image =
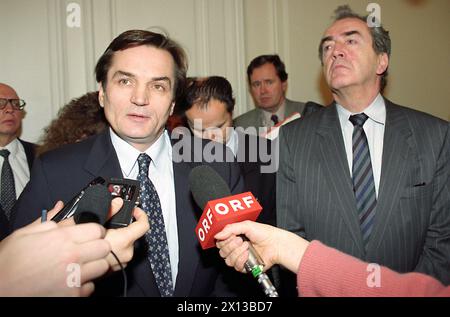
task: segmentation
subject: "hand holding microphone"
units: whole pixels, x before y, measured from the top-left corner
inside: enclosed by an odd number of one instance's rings
[[[198,206],[205,208],[195,231],[203,250],[215,246],[215,235],[225,227],[226,225],[246,220],[256,220],[262,208],[252,194],[249,192],[236,195],[232,195],[225,181],[211,168],[207,166],[200,166],[193,169],[190,174],[189,179],[190,186],[194,199]],[[244,264],[247,272],[252,273],[253,277],[257,280],[266,295],[270,297],[278,297],[278,293],[268,277],[264,272],[264,263],[254,249],[250,248],[248,257]]]
[[[75,196],[79,198],[75,208],[66,209],[71,211],[71,213],[63,213],[61,217],[57,218],[60,221],[59,226],[87,223],[97,223],[104,226],[115,216],[122,210],[125,203],[134,205],[134,201],[127,201],[120,196],[113,198],[108,187],[99,184],[95,184],[89,186],[82,190],[82,195]],[[117,271],[126,265],[132,259],[134,252],[134,242],[145,234],[149,229],[149,224],[147,216],[142,209],[135,207],[132,211],[132,215],[135,220],[131,224],[113,229],[107,229],[105,238],[110,244],[114,253],[117,257],[117,261],[112,252],[106,257],[112,271]],[[50,212],[49,218],[53,220],[57,216]],[[120,181],[115,179],[116,182]]]
[[[278,251],[276,247],[279,244],[273,236],[274,233],[271,226],[260,224],[263,230],[259,230],[251,226],[256,223],[249,221],[244,221],[237,223],[228,225],[221,231],[215,235],[216,243],[216,247],[219,248],[221,257],[224,258],[227,265],[235,268],[238,272],[246,273],[245,263],[248,261],[251,247],[260,255],[261,261],[265,264],[264,271],[266,271],[274,265],[278,263]],[[246,238],[242,238],[244,234]]]
[[[227,265],[235,268],[237,271],[244,272],[245,263],[248,259],[249,255],[249,243],[242,240],[239,235],[244,234],[248,239],[261,257],[265,264],[265,270],[276,264],[282,265],[292,272],[297,272],[304,253],[309,244],[309,242],[298,236],[288,231],[264,224],[248,221],[243,222],[231,224],[225,227],[222,231],[215,235],[217,241],[216,245],[220,250],[220,254],[225,260]]]
[[[72,218],[57,224],[52,221],[41,222],[40,217],[35,222],[17,230],[0,242],[0,296],[88,296],[93,292],[94,288],[93,280],[105,274],[110,267],[104,258],[111,252],[111,244],[104,239],[106,231],[102,226],[92,223],[88,224],[76,225]],[[63,208],[63,202],[58,202],[47,216],[52,217]]]

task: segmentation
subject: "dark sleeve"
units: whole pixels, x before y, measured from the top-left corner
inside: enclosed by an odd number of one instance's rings
[[[31,171],[30,180],[24,189],[13,209],[11,221],[11,232],[30,223],[39,218],[43,209],[49,210],[53,207],[53,203],[50,198],[50,190],[44,172],[42,161],[38,158],[37,158]]]
[[[9,233],[9,224],[8,220],[5,215],[4,212],[0,206],[0,241],[4,239]]]
[[[244,183],[238,163],[234,162],[231,164],[230,173],[230,184],[229,182],[230,189],[233,194],[239,194],[244,192]]]
[[[424,248],[415,271],[424,273],[432,276],[440,280],[444,285],[450,285],[450,190],[450,124],[446,124],[446,131],[443,131],[444,139],[436,164],[435,173],[432,180],[432,202],[430,218]]]
[[[279,150],[279,168],[277,173],[276,182],[277,186],[276,199],[277,212],[276,210],[277,224],[279,227],[292,232],[302,237],[305,237],[305,229],[300,217],[297,216],[300,213],[296,198],[299,197],[294,162],[297,153],[292,153],[291,146],[292,140],[295,139],[295,131],[287,130],[293,126],[288,127],[282,127],[280,131],[279,141],[280,145]]]
[[[226,266],[225,261],[217,253],[219,260],[218,267],[219,273],[212,296],[225,297],[261,297],[265,296],[258,284],[256,280],[254,280],[250,274],[243,274],[230,267]],[[238,194],[244,192],[244,183],[238,163],[234,162],[229,164],[229,177],[228,181],[232,194]]]

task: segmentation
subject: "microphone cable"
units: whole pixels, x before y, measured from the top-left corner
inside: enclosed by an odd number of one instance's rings
[[[117,256],[114,252],[114,251],[111,250],[111,253],[116,260],[119,265],[120,268],[122,272],[124,288],[123,291],[123,297],[127,297],[127,277],[125,271],[125,269]]]

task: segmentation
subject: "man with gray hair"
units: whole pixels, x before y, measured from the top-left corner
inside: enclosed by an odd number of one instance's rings
[[[324,75],[334,97],[332,105],[302,120],[290,123],[280,130],[280,166],[277,178],[277,222],[280,227],[287,229],[309,240],[318,240],[367,262],[378,263],[400,272],[418,271],[433,276],[445,284],[450,284],[450,205],[449,192],[450,146],[449,123],[429,115],[397,105],[382,96],[385,85],[391,50],[390,34],[379,24],[374,27],[368,27],[367,19],[356,14],[347,6],[337,8],[335,21],[325,32],[320,42],[319,51]]]

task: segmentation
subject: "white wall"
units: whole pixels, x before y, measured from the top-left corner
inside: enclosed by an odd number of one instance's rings
[[[246,67],[252,58],[260,54],[279,53],[286,64],[289,75],[288,97],[298,100],[313,100],[323,103],[329,102],[330,96],[321,76],[320,65],[317,55],[317,46],[322,33],[330,22],[334,9],[343,2],[348,3],[359,13],[364,13],[369,1],[354,0],[110,0],[0,0],[0,82],[5,82],[13,86],[27,103],[22,138],[36,142],[42,134],[42,129],[56,116],[58,109],[70,100],[96,88],[93,72],[96,61],[113,38],[127,29],[140,28],[163,27],[171,37],[181,43],[188,52],[191,76],[220,75],[227,77],[232,84],[237,102],[235,116],[253,108],[246,86]],[[387,96],[395,101],[450,120],[450,0],[377,0],[382,9],[382,21],[391,32],[393,47]],[[81,9],[81,28],[67,27],[67,8],[70,3],[77,3]]]
[[[386,96],[395,102],[450,120],[450,0],[379,0],[373,1],[351,0],[244,0],[244,15],[246,35],[246,61],[247,65],[256,55],[278,52],[285,62],[289,76],[289,85],[288,96],[296,100],[311,100],[326,104],[331,100],[331,96],[322,77],[320,63],[318,56],[318,45],[323,33],[332,21],[331,17],[338,5],[349,4],[358,14],[369,14],[366,10],[368,4],[374,2],[381,6],[381,21],[390,32],[392,43],[392,52]]]
[[[114,37],[126,30],[134,28],[164,30],[187,50],[190,65],[188,76],[222,75],[229,79],[234,88],[238,108],[247,102],[240,99],[246,98],[245,76],[241,70],[245,69],[243,27],[243,4],[241,0],[82,0],[75,1],[60,0],[0,0],[0,72],[0,81],[12,85],[21,97],[27,101],[27,114],[24,120],[22,138],[36,142],[42,134],[43,128],[56,116],[58,109],[70,100],[96,88],[95,78],[93,72],[97,60]],[[74,17],[75,11],[67,10],[74,3],[79,5],[81,21],[80,27],[68,27],[67,17]]]

